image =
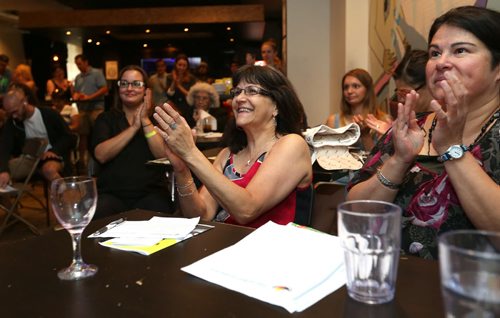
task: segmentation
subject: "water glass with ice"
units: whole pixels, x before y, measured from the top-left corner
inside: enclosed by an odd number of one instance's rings
[[[449,231],[439,237],[439,258],[442,290],[446,311],[446,317],[500,317],[500,233],[470,230]]]
[[[368,304],[378,304],[390,302],[394,298],[398,264],[399,260],[401,229],[401,208],[394,204],[382,201],[366,200],[356,200],[342,203],[338,207],[338,232],[344,252],[344,256],[347,276],[347,289],[349,296],[355,300]]]

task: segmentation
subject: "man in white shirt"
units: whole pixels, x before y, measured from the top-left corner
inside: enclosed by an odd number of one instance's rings
[[[50,142],[41,158],[40,171],[46,180],[51,181],[60,177],[64,167],[64,161],[68,160],[70,151],[75,144],[75,141],[63,119],[55,110],[46,107],[42,108],[35,107],[28,102],[28,97],[31,92],[27,86],[16,84],[10,88],[4,97],[4,108],[8,117],[4,130],[0,137],[0,188],[4,188],[9,183],[11,176],[8,167],[8,161],[19,154],[27,138],[45,138]]]

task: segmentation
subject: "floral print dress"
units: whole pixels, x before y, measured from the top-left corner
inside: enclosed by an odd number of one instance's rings
[[[402,224],[402,239],[401,244],[402,254],[408,254],[430,259],[437,259],[437,238],[440,234],[450,230],[465,229],[474,229],[475,227],[468,218],[463,209],[445,170],[443,163],[438,162],[436,156],[418,156],[415,163],[409,170],[395,199],[394,203],[402,207],[403,211]],[[493,181],[500,184],[500,120],[497,119],[487,132],[472,146],[471,153]],[[356,173],[348,186],[348,191],[353,186],[370,178],[376,171],[394,152],[391,129],[389,130],[373,149],[363,168]],[[422,128],[429,113],[423,113],[418,118],[418,123]]]

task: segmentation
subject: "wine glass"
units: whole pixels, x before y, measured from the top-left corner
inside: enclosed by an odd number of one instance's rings
[[[90,222],[95,212],[97,199],[97,191],[94,179],[88,177],[80,176],[57,179],[52,182],[50,194],[52,207],[55,215],[58,221],[69,233],[72,239],[73,253],[73,259],[70,266],[59,271],[57,276],[63,280],[76,280],[92,276],[97,273],[97,266],[84,263],[81,256],[81,236],[84,229]]]

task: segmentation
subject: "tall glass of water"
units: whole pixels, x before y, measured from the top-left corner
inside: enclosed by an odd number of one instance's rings
[[[394,299],[398,264],[399,260],[401,229],[401,208],[391,203],[381,201],[365,200],[343,202],[338,207],[338,232],[344,252],[344,256],[347,276],[347,290],[350,297],[358,301],[368,304],[377,304],[386,303]]]
[[[58,272],[58,277],[63,280],[76,280],[92,276],[98,271],[97,266],[84,263],[81,256],[81,240],[82,232],[91,220],[95,212],[97,199],[97,191],[94,179],[87,177],[68,177],[52,181],[50,194],[51,198],[51,204],[55,215],[58,221],[69,233],[72,239],[73,251],[73,259],[71,265],[67,268],[63,269]]]
[[[446,317],[500,317],[500,233],[470,230],[449,231],[439,237],[439,258],[442,290],[446,311]]]

